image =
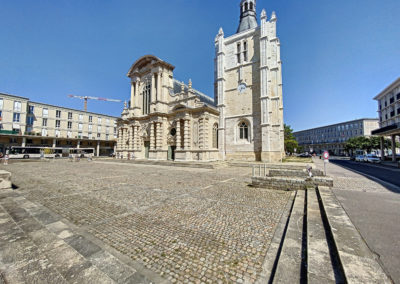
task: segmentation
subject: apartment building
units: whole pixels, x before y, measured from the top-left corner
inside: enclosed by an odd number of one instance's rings
[[[6,149],[12,146],[36,146],[61,147],[96,148],[96,155],[108,155],[114,152],[114,147],[116,143],[116,129],[117,117],[67,108],[43,103],[33,102],[27,98],[6,94],[0,93],[0,150],[4,153]]]
[[[360,136],[371,136],[372,131],[378,127],[378,119],[368,118],[364,118],[340,123],[306,130],[295,132],[293,133],[299,145],[303,147],[305,151],[320,153],[326,150],[330,152],[333,155],[346,155],[345,148],[344,149],[345,144],[350,138]]]
[[[396,162],[396,141],[399,141],[400,133],[400,77],[387,87],[379,94],[374,98],[378,103],[379,123],[379,127],[373,131],[373,135],[377,135],[381,136],[382,141],[385,136],[390,136],[392,141],[392,160]],[[381,143],[382,147],[383,149],[383,143]]]

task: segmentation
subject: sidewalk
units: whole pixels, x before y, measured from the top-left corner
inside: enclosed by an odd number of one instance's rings
[[[333,178],[334,182],[333,192],[341,203],[352,221],[370,248],[379,258],[384,269],[391,277],[395,283],[400,283],[400,238],[398,237],[400,233],[400,201],[400,194],[388,189],[383,185],[354,172],[343,168],[330,162],[327,166],[327,174]],[[323,169],[323,160],[315,159],[314,161],[318,168]],[[393,171],[392,168],[387,170]]]

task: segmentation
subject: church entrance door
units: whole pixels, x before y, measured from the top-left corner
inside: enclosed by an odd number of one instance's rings
[[[150,141],[149,143],[149,141],[145,141],[144,143],[145,151],[145,158],[148,159],[149,159]]]

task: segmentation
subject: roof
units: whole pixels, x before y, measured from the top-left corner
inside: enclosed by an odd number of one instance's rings
[[[143,56],[137,60],[135,62],[128,71],[127,76],[130,77],[132,76],[133,72],[136,69],[140,69],[142,65],[143,66],[147,65],[153,61],[155,61],[155,62],[163,65],[166,66],[171,69],[175,69],[175,66],[153,55],[147,55]]]
[[[367,120],[379,122],[379,119],[377,118],[359,118],[361,119],[357,119],[343,122],[339,123],[332,124],[324,126],[317,127],[293,132],[293,134],[295,134],[308,131],[320,129],[324,128],[331,127],[344,124],[360,121],[365,121]]]
[[[2,95],[16,98],[25,100],[29,100],[29,98],[18,96],[4,93],[0,93],[0,95]]]
[[[191,90],[199,97],[200,101],[215,107],[216,106],[215,103],[214,99],[197,90],[193,89]],[[174,94],[180,93],[182,84],[184,84],[184,88],[185,92],[187,92],[189,88],[188,87],[186,84],[175,79],[173,79],[173,90]]]
[[[237,33],[240,33],[247,30],[252,29],[257,27],[258,25],[256,17],[251,15],[247,15],[240,19],[240,23],[238,29],[237,28]]]
[[[400,77],[398,78],[392,83],[376,96],[375,95],[374,100],[376,100],[380,99],[381,96],[385,95],[393,89],[398,86],[400,86]]]

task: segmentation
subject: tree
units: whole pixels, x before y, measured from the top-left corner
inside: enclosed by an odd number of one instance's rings
[[[285,152],[293,153],[295,152],[294,150],[298,148],[298,143],[295,138],[293,134],[293,130],[290,126],[285,124],[284,127],[284,138]]]

